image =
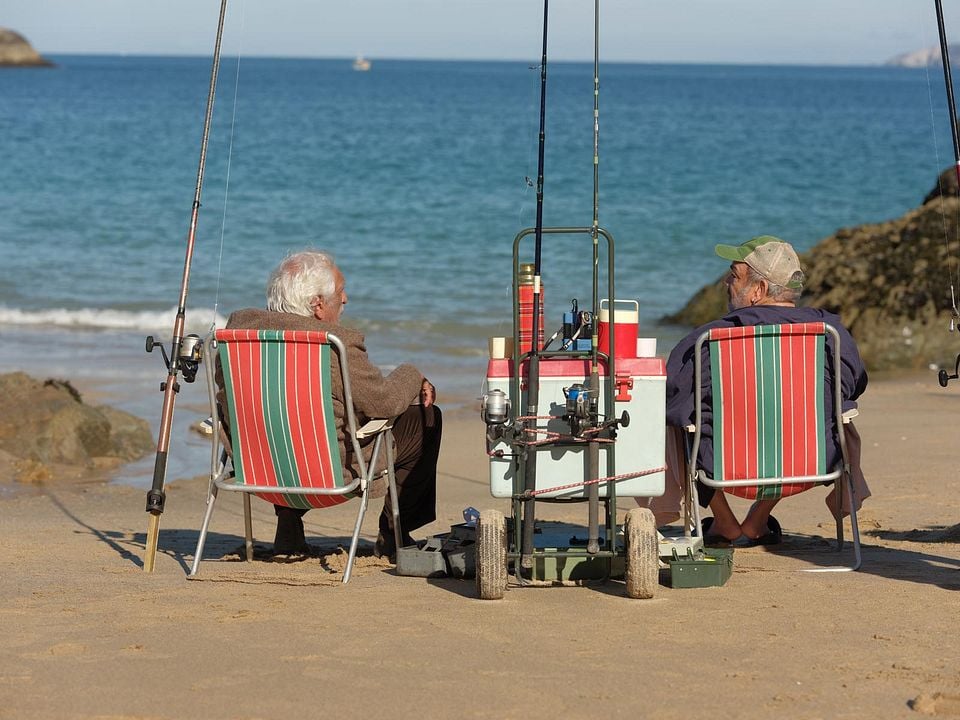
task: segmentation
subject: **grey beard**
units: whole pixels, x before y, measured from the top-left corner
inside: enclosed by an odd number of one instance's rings
[[[728,290],[728,312],[732,312],[748,306],[750,304],[746,300],[746,294],[751,288],[748,287],[738,295],[734,295],[731,291]]]

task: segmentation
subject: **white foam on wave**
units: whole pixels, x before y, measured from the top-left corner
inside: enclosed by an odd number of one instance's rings
[[[112,309],[82,308],[76,309],[57,308],[41,310],[25,310],[0,306],[0,324],[20,326],[55,327],[149,331],[169,330],[173,325],[176,314],[176,307],[163,311],[127,311]],[[213,319],[218,327],[223,327],[226,321],[224,317],[210,308],[187,309],[186,316],[186,331],[201,333],[209,329]]]

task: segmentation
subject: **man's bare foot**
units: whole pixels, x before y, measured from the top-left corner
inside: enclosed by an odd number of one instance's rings
[[[709,507],[713,515],[712,519],[704,518],[704,525],[707,519],[712,523],[704,528],[704,535],[708,534],[707,528],[709,528],[709,534],[715,538],[722,538],[729,541],[736,539],[741,535],[740,524],[735,515],[732,511],[723,492],[716,491],[710,501]]]
[[[760,545],[765,546],[772,545],[776,545],[782,542],[782,529],[779,522],[772,515],[768,515],[764,529],[758,534],[754,536],[747,534],[751,529],[744,523],[745,530],[743,535],[732,543],[732,547],[741,548],[754,547]]]
[[[743,535],[752,540],[754,540],[764,535],[768,532],[767,519],[765,516],[762,526],[758,527],[759,523],[750,518],[746,519],[741,526],[741,528]]]
[[[742,535],[739,523],[727,521],[723,522],[715,516],[704,518],[702,522],[703,535],[705,540],[709,538],[716,540],[723,539],[729,541],[733,541]]]
[[[741,529],[744,535],[750,540],[755,540],[766,535],[769,531],[768,520],[773,509],[776,505],[779,499],[762,499],[754,502],[741,525]]]

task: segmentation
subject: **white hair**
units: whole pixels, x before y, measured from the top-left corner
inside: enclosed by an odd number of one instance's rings
[[[802,287],[794,289],[779,285],[773,283],[749,265],[747,265],[747,279],[750,286],[762,281],[766,282],[768,286],[767,294],[772,300],[780,302],[788,302],[797,303],[802,294]],[[804,280],[803,272],[797,271],[790,280],[802,283]]]
[[[335,272],[336,266],[332,255],[326,252],[313,250],[306,250],[288,255],[271,273],[266,288],[267,310],[310,316],[314,315],[314,308],[320,300],[326,300],[334,294],[336,282]]]

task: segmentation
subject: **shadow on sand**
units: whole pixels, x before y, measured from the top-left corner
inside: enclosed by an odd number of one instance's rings
[[[927,552],[909,547],[921,543],[956,543],[960,534],[959,526],[935,526],[907,531],[880,530],[864,532],[862,539],[872,536],[897,546],[862,544],[863,564],[858,572],[900,581],[932,585],[949,590],[960,590],[960,558]],[[56,493],[47,491],[49,499],[63,514],[86,532],[109,547],[122,559],[142,568],[147,533],[130,534],[93,525],[83,519]],[[783,544],[759,550],[798,559],[815,567],[827,567],[846,561],[850,554],[849,540],[842,555],[833,549],[834,540],[818,536],[790,533],[785,535]],[[254,561],[272,564],[286,564],[319,559],[321,568],[328,573],[340,571],[350,540],[349,536],[313,538],[309,556],[275,556],[271,548],[260,544],[254,545]],[[157,551],[176,560],[186,575],[196,547],[199,529],[160,529]],[[243,537],[239,534],[208,532],[203,561],[243,563]],[[450,578],[430,578],[428,582],[452,593],[466,597],[475,597],[473,581]],[[586,586],[607,594],[622,594],[622,582],[614,580]],[[362,540],[357,551],[357,559],[373,557],[373,544]],[[385,574],[395,574],[394,568],[383,568]]]

